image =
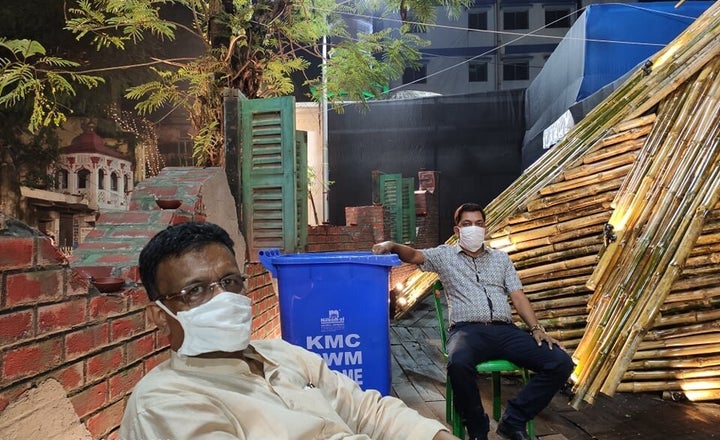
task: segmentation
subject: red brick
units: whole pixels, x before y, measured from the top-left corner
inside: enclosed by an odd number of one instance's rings
[[[128,242],[110,242],[101,241],[97,242],[86,242],[82,243],[81,247],[82,251],[88,251],[111,250],[123,250],[132,249],[132,244]]]
[[[72,403],[78,416],[82,418],[96,411],[107,403],[107,396],[108,388],[107,381],[103,381],[86,389],[75,395],[69,398]]]
[[[88,295],[88,292],[90,283],[89,282],[88,275],[76,270],[69,270],[66,284],[66,292],[68,296]]]
[[[60,303],[38,307],[38,334],[70,329],[86,322],[87,318],[87,304],[86,299],[82,298]]]
[[[105,440],[120,440],[119,431],[119,429],[111,432],[105,437]]]
[[[124,295],[100,295],[92,297],[89,301],[89,317],[92,319],[102,318],[123,313],[127,311],[127,300]]]
[[[33,310],[24,310],[22,311],[7,313],[0,316],[0,346],[1,346],[18,341],[24,338],[34,336],[33,329]]]
[[[112,372],[118,370],[123,367],[123,351],[121,347],[117,347],[98,354],[88,359],[86,363],[87,368],[86,370],[87,380],[92,381],[103,378]]]
[[[2,361],[3,381],[32,376],[60,365],[62,357],[62,337],[57,337],[38,343],[22,346],[8,351],[3,354]]]
[[[66,335],[65,338],[65,355],[68,360],[72,360],[98,350],[109,343],[109,324],[103,323],[95,326],[85,328]]]
[[[97,227],[92,230],[86,235],[86,240],[98,241],[98,240],[103,238],[105,234],[105,232],[102,228],[98,227]]]
[[[126,346],[126,353],[128,364],[143,358],[153,352],[155,348],[155,332],[152,332],[139,338],[129,341]]]
[[[147,295],[144,288],[140,287],[135,289],[129,289],[122,293],[124,296],[129,297],[130,303],[129,310],[134,310],[140,308],[145,308],[149,302]]]
[[[2,413],[9,404],[16,401],[20,396],[31,388],[33,384],[27,383],[22,384],[8,388],[0,388],[0,408],[0,413]]]
[[[142,363],[138,363],[137,365],[127,370],[125,370],[109,378],[108,382],[109,384],[109,400],[114,401],[130,393],[139,380],[143,377],[143,367]]]
[[[135,334],[141,333],[146,330],[145,315],[145,310],[140,310],[138,311],[126,316],[118,318],[112,320],[110,338],[111,336],[111,342],[115,342],[119,340],[125,339]]]
[[[38,246],[37,265],[40,266],[60,264],[67,264],[68,260],[64,253],[52,244],[49,237],[40,237],[38,240]]]
[[[23,268],[32,266],[34,243],[34,238],[30,237],[25,238],[7,237],[2,237],[0,240],[0,271]]]
[[[169,358],[170,352],[169,348],[147,359],[143,362],[145,373],[146,375],[150,371],[155,367]]]
[[[95,261],[102,264],[106,264],[111,263],[115,264],[122,263],[120,264],[127,263],[133,264],[137,262],[137,257],[134,255],[130,255],[126,253],[115,253],[103,255],[96,259]]]
[[[161,349],[169,346],[170,343],[168,334],[159,331],[155,332],[155,344],[158,349]]]
[[[62,295],[62,288],[63,272],[60,268],[59,270],[53,270],[23,273],[20,273],[7,276],[6,287],[7,291],[6,298],[6,307],[11,307],[24,304],[33,304],[39,302],[44,302],[60,298]]]
[[[126,224],[148,224],[150,219],[150,214],[146,212],[138,212],[129,211],[125,212],[109,213],[105,216],[103,216],[103,223],[115,225]]]
[[[129,267],[123,267],[121,271],[121,276],[122,278],[131,280],[135,282],[140,283],[141,281],[139,273],[139,267],[136,265]]]
[[[52,375],[63,387],[68,392],[72,392],[78,389],[84,385],[84,363],[81,361],[75,363],[60,370]]]
[[[86,420],[85,424],[88,430],[94,438],[103,438],[108,432],[117,428],[121,421],[124,409],[124,403],[122,400],[102,409],[99,413],[93,415]]]

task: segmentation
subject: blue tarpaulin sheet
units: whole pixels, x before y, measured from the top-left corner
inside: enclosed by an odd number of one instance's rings
[[[588,6],[571,28],[525,92],[525,113],[526,131],[523,144],[522,160],[524,169],[543,154],[542,132],[569,110],[577,122],[598,103],[612,92],[627,73],[637,68],[681,33],[714,2],[708,1],[687,1],[677,8],[674,2],[646,2],[623,4],[597,4]]]

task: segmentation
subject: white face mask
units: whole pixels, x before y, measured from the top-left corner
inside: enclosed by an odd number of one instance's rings
[[[459,227],[459,244],[464,249],[471,252],[475,252],[481,248],[484,242],[485,228],[474,225]]]
[[[243,350],[249,346],[252,321],[252,307],[251,300],[246,296],[241,294],[228,292],[221,292],[207,302],[191,309],[174,314],[158,300],[154,302],[178,321],[184,330],[184,339],[181,346],[177,351],[179,355],[191,356],[218,351],[225,352],[234,352]]]

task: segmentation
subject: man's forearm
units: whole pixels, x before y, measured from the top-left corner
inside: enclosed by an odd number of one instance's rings
[[[374,253],[396,253],[402,262],[414,264],[422,264],[424,261],[423,253],[409,246],[404,245],[390,241],[379,243],[372,247]]]

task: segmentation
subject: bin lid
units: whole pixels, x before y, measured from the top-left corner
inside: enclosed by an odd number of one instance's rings
[[[259,250],[259,258],[262,264],[272,273],[274,277],[277,277],[276,266],[285,265],[330,264],[342,264],[346,263],[366,265],[389,266],[397,266],[402,263],[396,254],[388,254],[378,255],[368,251],[355,251],[351,252],[347,251],[308,253],[286,254],[281,254],[277,248]]]

